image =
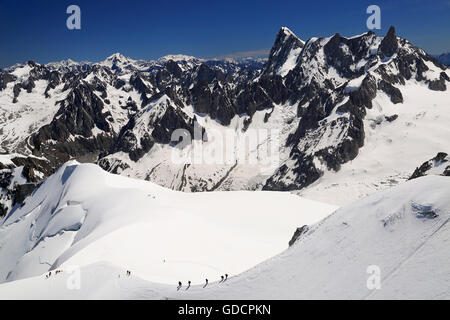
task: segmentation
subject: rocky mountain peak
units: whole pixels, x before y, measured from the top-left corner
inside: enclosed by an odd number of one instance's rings
[[[298,57],[301,51],[305,44],[304,41],[300,40],[291,30],[286,27],[282,27],[279,31],[276,38],[275,42],[270,52],[268,60],[263,69],[262,74],[264,76],[273,75],[277,74],[283,76],[284,76],[295,66]]]

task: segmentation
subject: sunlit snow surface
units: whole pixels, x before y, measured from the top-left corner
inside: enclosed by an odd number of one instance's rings
[[[69,162],[52,176],[28,199],[22,208],[13,209],[0,225],[0,279],[7,282],[43,274],[50,269],[89,265],[93,263],[104,262],[132,271],[134,275],[153,282],[170,284],[190,280],[194,283],[203,283],[206,277],[214,281],[227,272],[231,275],[240,273],[287,249],[289,241],[297,227],[317,222],[334,211],[335,207],[304,199],[288,193],[266,192],[223,192],[188,194],[165,189],[150,182],[135,180],[107,173],[95,165]]]

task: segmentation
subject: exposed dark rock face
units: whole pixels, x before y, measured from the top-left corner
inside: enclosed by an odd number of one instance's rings
[[[154,128],[152,132],[152,137],[158,142],[164,144],[169,144],[171,141],[172,134],[174,130],[180,129],[184,129],[188,131],[193,138],[194,134],[194,119],[189,119],[178,109],[172,108],[168,108],[164,114],[159,121],[155,123]]]
[[[5,216],[8,212],[8,208],[2,204],[0,202],[0,217],[1,217]]]
[[[443,176],[450,176],[450,166],[448,166],[444,169],[443,174]]]
[[[225,76],[219,71],[217,72],[202,64],[199,68],[196,83],[190,91],[190,97],[192,104],[197,112],[201,114],[208,114],[212,119],[216,119],[225,126],[230,124],[231,119],[236,115],[236,110],[230,97],[232,94],[229,90],[228,85],[225,80]]]
[[[296,162],[292,171],[295,178],[287,179],[280,179],[279,176],[284,177],[290,173],[290,168],[286,165],[282,165],[280,169],[277,170],[276,174],[268,179],[263,187],[264,191],[278,190],[289,191],[293,191],[308,186],[321,177],[323,172],[314,165],[312,156],[306,156],[296,151],[291,153],[292,160]]]
[[[433,80],[429,82],[429,89],[435,91],[446,91],[447,87],[446,85],[446,81],[449,81],[448,77],[445,73],[441,73],[441,75],[439,79],[437,80]]]
[[[368,55],[370,48],[365,44],[368,42],[372,42],[376,36],[373,32],[369,32],[360,37],[348,39],[336,34],[328,41],[324,47],[324,52],[327,58],[327,62],[337,70],[342,75],[347,78],[353,78],[363,74],[365,70],[363,68],[356,70],[352,67],[356,61],[360,60]]]
[[[377,92],[376,81],[373,76],[369,75],[363,81],[360,88],[355,91],[351,91],[349,95],[349,102],[351,103],[351,107],[346,111],[351,111],[361,119],[365,116],[366,111],[365,109],[372,109],[372,101],[375,97]],[[345,107],[340,111],[345,112]]]
[[[309,230],[309,227],[306,225],[300,228],[297,228],[297,229],[294,234],[292,238],[289,242],[289,247],[293,246],[298,239]]]
[[[422,219],[435,219],[440,216],[439,215],[433,207],[428,205],[424,205],[413,202],[411,205],[411,210],[415,213],[417,218]]]
[[[121,151],[128,153],[130,157],[133,161],[137,161],[149,151],[155,143],[166,144],[170,144],[172,139],[172,134],[175,130],[180,129],[187,130],[193,139],[195,136],[195,126],[196,120],[195,116],[191,118],[181,110],[181,108],[175,106],[170,99],[166,95],[162,95],[151,103],[150,106],[133,116],[127,124],[122,130],[112,151],[113,153]],[[204,133],[204,129],[200,129],[199,133]]]
[[[29,79],[21,83],[16,84],[14,87],[13,91],[14,95],[13,99],[13,103],[17,103],[18,99],[18,97],[22,89],[27,91],[30,94],[35,86],[35,84],[32,78],[30,77]]]
[[[438,61],[444,65],[449,66],[450,66],[450,52],[446,53],[444,53],[440,55],[434,57],[438,60]]]
[[[55,168],[61,164],[61,161],[65,161],[104,149],[110,149],[114,141],[115,135],[107,118],[109,114],[103,110],[104,104],[100,97],[94,93],[95,89],[102,89],[85,83],[80,83],[74,88],[73,88],[65,100],[60,102],[60,108],[51,123],[41,128],[32,138],[32,142],[34,146],[36,154],[43,155],[55,163]],[[94,136],[92,131],[96,128],[104,133]],[[45,144],[49,141],[57,141],[57,144]]]
[[[138,161],[142,156],[150,150],[154,143],[148,133],[144,133],[138,142],[138,138],[134,135],[132,131],[135,126],[135,118],[132,118],[124,128],[123,128],[121,133],[120,133],[117,141],[113,147],[113,152],[117,152],[122,151],[129,154],[130,159],[134,161]],[[138,144],[141,147],[137,147]]]
[[[365,136],[364,121],[368,109],[372,109],[372,101],[379,91],[386,93],[394,104],[404,103],[401,87],[409,80],[413,78],[424,83],[429,83],[430,89],[439,90],[446,90],[446,74],[443,70],[439,81],[429,81],[425,75],[429,68],[425,62],[433,64],[438,69],[445,70],[445,68],[420,49],[413,46],[405,40],[397,38],[393,26],[380,43],[375,34],[370,32],[358,37],[348,39],[336,34],[328,40],[322,39],[306,42],[297,65],[284,80],[284,85],[291,90],[290,101],[299,101],[298,114],[301,118],[297,130],[287,138],[287,146],[292,147],[290,158],[266,182],[263,190],[292,190],[304,188],[318,179],[323,173],[324,169],[337,171],[345,163],[354,159],[363,145]],[[345,84],[332,77],[328,78],[323,76],[332,70],[350,81]],[[354,84],[359,77],[363,77],[362,83],[355,88]],[[386,117],[386,121],[394,121],[398,116]],[[325,63],[321,63],[319,59],[323,54]],[[340,137],[336,142],[330,137]]]
[[[393,122],[398,119],[398,115],[394,115],[390,116],[386,116],[385,119],[385,120],[389,122]]]
[[[414,171],[412,175],[409,180],[411,180],[431,174],[430,171],[431,169],[439,167],[433,174],[437,174],[445,176],[450,176],[450,159],[447,153],[442,152],[437,154],[434,158],[424,163]]]
[[[28,197],[35,189],[37,184],[31,183],[27,184],[25,184],[17,185],[13,191],[13,197],[14,201],[13,202],[13,206],[17,204],[22,205],[26,197]]]
[[[147,103],[148,102],[147,95],[150,95],[154,93],[144,82],[142,76],[136,73],[137,74],[133,74],[130,78],[130,85],[134,87],[141,95],[142,103],[143,105]]]
[[[298,38],[287,28],[284,27],[279,30],[275,42],[271,50],[268,61],[264,67],[262,73],[263,77],[272,75],[276,75],[280,69],[288,59],[290,54],[294,50],[300,49],[304,47],[304,43]]]
[[[386,80],[381,80],[378,84],[378,88],[385,92],[390,98],[393,104],[403,103],[403,97],[401,91],[388,82],[384,81]]]
[[[19,156],[11,159],[15,167],[23,167],[22,175],[26,178],[28,182],[36,183],[42,180],[42,178],[51,175],[53,172],[49,167],[48,161],[30,156],[28,157],[19,157]],[[36,172],[40,172],[42,175],[42,177],[36,175]]]

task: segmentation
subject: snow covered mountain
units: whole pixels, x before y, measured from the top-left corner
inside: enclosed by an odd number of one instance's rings
[[[268,59],[204,59],[174,54],[155,60],[136,60],[117,53],[98,63],[65,61],[43,65],[30,61],[0,71],[0,277],[0,298],[26,297],[67,298],[288,298],[449,298],[447,256],[443,244],[448,240],[449,200],[448,188],[450,137],[450,71],[433,57],[396,34],[393,26],[383,38],[371,32],[349,38],[337,35],[303,41],[286,27],[279,30]],[[194,286],[188,291],[176,292],[171,285],[181,280],[201,284],[207,276],[212,282],[226,272],[234,276],[225,283],[213,283],[206,289]],[[381,290],[368,290],[366,269],[374,265],[381,271]],[[81,269],[84,284],[80,290],[68,291],[67,281],[74,266]],[[178,129],[193,137],[185,146],[172,139]],[[227,160],[220,162],[214,157],[225,136]],[[266,146],[276,147],[276,159],[264,152]],[[260,141],[250,143],[256,132]],[[127,278],[125,270],[132,270],[133,276]],[[53,277],[44,277],[51,270]]]
[[[305,44],[305,43],[296,36],[292,31],[285,27],[282,27],[278,33],[274,44],[271,50],[267,64],[263,67],[262,76],[276,75],[285,76],[297,65],[298,58]]]
[[[437,154],[434,158],[424,163],[414,171],[413,175],[411,176],[410,180],[418,178],[423,176],[430,175],[435,175],[450,176],[450,157],[445,153],[442,152]]]
[[[446,52],[448,53],[444,53],[436,56],[434,57],[443,64],[449,66],[450,66],[450,52]]]
[[[360,158],[375,137],[386,136],[387,152],[391,143],[404,146],[408,163],[395,162],[370,176],[372,193],[383,180],[402,181],[405,173],[436,153],[450,149],[449,142],[439,138],[421,152],[411,152],[423,139],[423,130],[433,124],[428,134],[435,138],[448,135],[448,69],[422,50],[396,35],[395,29],[391,28],[385,37],[378,37],[372,32],[349,38],[337,34],[328,38],[313,38],[303,42],[289,28],[281,28],[268,59],[264,64],[259,60],[204,60],[182,55],[170,55],[157,60],[135,60],[116,53],[100,63],[76,63],[71,60],[44,65],[31,62],[5,69],[0,75],[0,151],[36,156],[48,160],[53,172],[69,159],[97,163],[110,172],[152,181],[173,189],[186,191],[231,190],[301,190],[328,176],[335,177],[347,164]],[[233,131],[240,143],[254,131],[265,130],[269,133],[262,145],[279,139],[279,164],[261,171],[261,166],[238,162],[220,163],[175,163],[170,160],[171,154],[181,152],[170,143],[171,134],[180,127],[193,133],[194,127],[200,127],[206,138],[216,132]],[[213,143],[205,138],[203,142],[207,148]],[[259,151],[257,146],[247,152],[251,154]],[[407,130],[408,139],[400,132]],[[367,195],[363,189],[357,196]],[[385,157],[379,153],[375,160]]]
[[[448,177],[428,176],[413,180],[388,190],[380,192],[340,209],[330,216],[307,230],[289,250],[222,285],[217,285],[207,290],[196,288],[187,294],[183,293],[171,293],[171,297],[195,299],[324,299],[450,299],[450,290],[448,284],[450,280],[450,271],[448,251],[445,244],[450,238],[450,181]]]
[[[3,220],[0,229],[1,277],[8,281],[0,285],[0,299],[7,299],[292,299],[448,299],[450,275],[448,250],[445,244],[450,238],[450,181],[449,177],[432,175],[415,179],[373,195],[342,208],[318,223],[319,217],[334,209],[284,193],[239,192],[235,193],[182,193],[169,190],[148,182],[130,179],[106,173],[94,165],[82,165],[72,162],[66,164],[51,177],[18,209]],[[248,267],[287,247],[286,234],[292,224],[307,225],[289,249],[245,272]],[[185,283],[191,279],[196,285],[177,291],[176,284],[179,279]],[[232,276],[225,283],[219,283],[220,276],[229,270]],[[206,276],[211,280],[205,289],[202,283]],[[216,247],[230,248],[217,253]],[[224,209],[222,203],[237,207]],[[126,270],[132,270],[131,276],[126,276]],[[48,270],[53,270],[48,279]]]

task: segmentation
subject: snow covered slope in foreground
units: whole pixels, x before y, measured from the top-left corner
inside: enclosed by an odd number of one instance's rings
[[[418,164],[433,157],[439,152],[448,152],[450,148],[450,111],[450,90],[441,93],[431,92],[423,85],[416,83],[401,88],[404,95],[404,104],[393,104],[385,93],[379,93],[373,101],[373,108],[367,111],[367,115],[364,121],[365,125],[365,144],[359,151],[358,157],[342,166],[340,171],[327,170],[323,176],[313,184],[297,193],[306,198],[335,204],[341,207],[373,193],[378,190],[383,190],[408,180]]]
[[[68,162],[43,183],[25,202],[24,206],[12,210],[0,224],[0,283],[41,275],[49,270],[105,262],[120,268],[130,270],[136,275],[152,282],[174,284],[181,280],[185,282],[202,283],[206,277],[213,280],[224,274],[238,274],[285,250],[293,233],[298,226],[317,222],[334,211],[335,207],[303,199],[288,193],[235,192],[187,194],[166,189],[149,182],[131,179],[108,173],[96,165]]]
[[[206,291],[199,290],[186,297],[219,299],[228,298],[265,299],[450,299],[450,252],[447,247],[450,240],[450,182],[449,177],[427,176],[403,184],[388,190],[380,192],[339,210],[312,228],[298,240],[294,246],[282,254],[231,280],[222,286]],[[377,266],[380,272],[381,288],[373,291],[368,289],[367,282],[374,279],[372,274],[367,273],[369,267]]]
[[[0,298],[93,299],[99,298],[118,299],[308,299],[312,298],[323,299],[450,299],[450,254],[447,244],[450,240],[450,178],[440,176],[425,176],[378,193],[339,210],[311,228],[287,251],[221,284],[212,282],[207,288],[196,286],[178,291],[172,286],[155,284],[134,276],[124,277],[124,269],[105,263],[98,263],[81,267],[81,290],[69,290],[67,284],[71,277],[66,272],[47,279],[43,276],[7,283],[0,285]],[[366,285],[375,275],[366,273],[370,266],[378,266],[380,273],[380,289],[371,291]]]

